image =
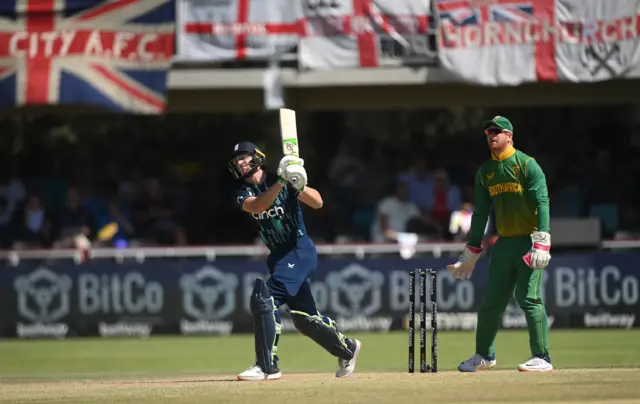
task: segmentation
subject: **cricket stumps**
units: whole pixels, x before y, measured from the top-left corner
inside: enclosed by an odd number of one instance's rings
[[[437,287],[436,278],[437,272],[433,269],[417,269],[409,271],[409,305],[408,320],[409,342],[409,358],[408,369],[409,373],[415,373],[415,308],[416,292],[415,287],[416,275],[418,275],[419,282],[420,330],[419,336],[420,340],[420,348],[419,352],[420,368],[420,373],[433,373],[437,372]],[[431,322],[431,363],[427,366],[426,353],[426,327],[427,295],[426,291],[428,277],[430,282]]]

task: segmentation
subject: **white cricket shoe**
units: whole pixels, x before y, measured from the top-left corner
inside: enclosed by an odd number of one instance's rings
[[[537,356],[534,356],[522,364],[518,365],[518,370],[521,372],[549,372],[553,370],[552,364],[545,359]]]
[[[339,367],[337,371],[335,376],[341,378],[348,377],[352,375],[355,371],[356,364],[362,345],[361,341],[353,339],[356,345],[354,352],[353,358],[350,360],[339,359],[338,361]]]
[[[497,363],[495,359],[491,360],[486,359],[482,356],[476,353],[475,355],[459,364],[458,369],[461,372],[475,372],[481,370],[486,370],[494,367]]]
[[[248,369],[237,376],[237,380],[244,381],[256,381],[273,380],[277,380],[281,378],[281,373],[278,369],[275,373],[268,374],[264,373],[260,367],[255,364]]]

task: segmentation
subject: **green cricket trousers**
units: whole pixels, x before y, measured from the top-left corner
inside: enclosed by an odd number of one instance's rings
[[[502,316],[515,289],[515,299],[524,312],[529,334],[530,347],[532,355],[541,356],[549,355],[546,309],[542,300],[541,291],[543,270],[533,270],[527,266],[523,259],[524,255],[531,249],[532,243],[529,235],[519,237],[499,237],[491,252],[489,268],[482,305],[478,314],[476,336],[476,353],[487,357],[495,354],[495,338],[501,323]]]

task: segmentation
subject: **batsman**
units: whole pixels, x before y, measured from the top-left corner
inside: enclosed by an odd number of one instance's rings
[[[513,141],[514,129],[512,123],[504,116],[497,116],[483,124],[491,156],[477,171],[475,179],[475,203],[469,239],[464,251],[455,263],[447,267],[457,280],[470,278],[483,251],[482,240],[492,203],[494,208],[498,238],[492,250],[485,292],[477,321],[475,355],[461,363],[458,368],[460,372],[473,372],[491,368],[496,365],[495,338],[501,323],[502,316],[514,291],[517,303],[524,312],[528,328],[531,357],[517,367],[521,372],[547,372],[553,370],[549,352],[546,309],[540,293],[543,271],[550,262],[550,246],[549,201],[545,175],[535,159],[514,148]]]
[[[250,309],[253,316],[256,363],[237,376],[238,380],[249,381],[276,380],[281,377],[278,361],[277,351],[281,332],[281,321],[279,307],[286,304],[293,323],[300,333],[308,337],[338,359],[337,377],[349,377],[354,373],[357,359],[362,345],[359,340],[347,338],[339,332],[335,321],[319,313],[307,279],[315,271],[318,261],[316,246],[307,234],[300,205],[300,201],[314,209],[320,209],[323,203],[320,192],[307,185],[307,175],[303,160],[294,156],[284,156],[275,173],[265,171],[265,154],[252,142],[241,142],[235,145],[229,168],[238,182],[235,195],[237,206],[252,217],[257,226],[262,239],[270,251],[267,261],[270,277],[265,281],[260,278],[256,279],[250,299]]]

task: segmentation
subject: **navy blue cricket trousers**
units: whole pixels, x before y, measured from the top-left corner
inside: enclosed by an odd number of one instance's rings
[[[267,259],[267,263],[271,277],[266,282],[267,286],[276,306],[279,307],[285,304],[292,310],[304,312],[310,315],[317,315],[317,310],[308,279],[317,267],[318,257],[316,248],[312,240],[307,235],[297,238],[295,245],[272,252]]]

